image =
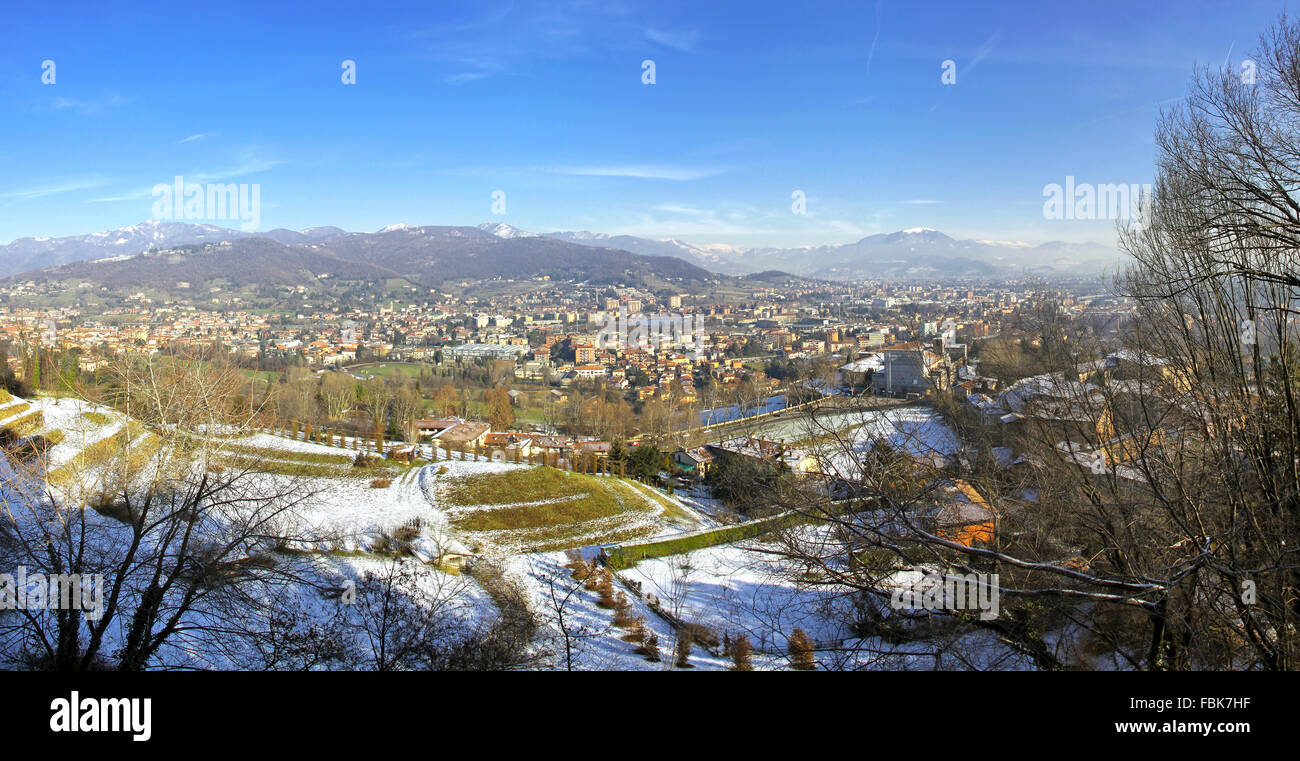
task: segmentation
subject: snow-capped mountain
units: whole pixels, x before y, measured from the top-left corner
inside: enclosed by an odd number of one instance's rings
[[[723,244],[711,244],[699,245],[675,239],[649,239],[626,235],[611,235],[586,231],[546,233],[546,236],[584,245],[616,248],[643,255],[658,256],[674,256],[686,259],[697,265],[714,271],[735,274],[729,264],[730,259],[742,257],[746,250]]]
[[[496,237],[504,239],[509,239],[531,237],[541,237],[536,234],[521,230],[505,223],[490,223],[485,223],[478,225],[479,229],[485,230]]]
[[[299,231],[280,229],[263,232],[250,232],[211,225],[159,220],[148,220],[141,223],[114,230],[60,238],[22,238],[0,247],[0,275],[8,275],[78,261],[131,256],[150,249],[219,242],[240,238],[259,237],[268,238],[287,244],[300,244],[319,240],[342,233],[339,227],[314,227]]]

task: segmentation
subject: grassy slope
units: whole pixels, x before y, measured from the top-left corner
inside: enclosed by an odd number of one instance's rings
[[[547,467],[535,467],[449,479],[441,487],[441,502],[452,509],[451,523],[458,530],[468,532],[514,532],[513,538],[535,551],[569,548],[577,545],[625,540],[644,536],[653,531],[643,520],[655,514],[659,503],[633,485],[618,479],[570,473]],[[611,520],[596,539],[590,536],[591,521]],[[473,508],[462,512],[455,511],[457,507]]]

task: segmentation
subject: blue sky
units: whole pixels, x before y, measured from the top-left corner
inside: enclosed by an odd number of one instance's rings
[[[472,224],[498,220],[533,231],[579,229],[751,246],[843,243],[870,234],[924,225],[956,236],[1004,240],[1113,240],[1114,222],[1043,219],[1043,187],[1073,174],[1080,183],[1150,183],[1155,116],[1183,95],[1193,65],[1239,64],[1286,6],[1279,2],[793,2],[328,2],[157,4],[131,12],[113,3],[7,2],[0,9],[0,243],[20,237],[80,234],[137,223],[152,216],[152,186],[182,174],[187,181],[261,184],[261,229],[326,225],[369,231],[391,224]],[[342,60],[356,61],[356,85],[340,82]],[[943,60],[956,62],[956,85],[941,84]],[[42,61],[55,61],[56,84],[41,84]],[[793,191],[805,192],[807,214],[791,213]],[[641,83],[644,59],[655,61],[655,85]],[[495,190],[506,191],[506,214],[491,213]]]

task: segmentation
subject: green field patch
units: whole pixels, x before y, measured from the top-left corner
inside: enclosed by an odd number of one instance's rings
[[[339,453],[340,454],[309,452],[234,444],[225,444],[221,446],[221,451],[243,456],[318,465],[344,465],[351,466],[355,458],[355,454]]]
[[[6,406],[0,407],[0,420],[7,419],[22,414],[31,408],[29,403],[20,401]]]
[[[102,426],[110,424],[113,421],[111,417],[104,413],[96,411],[87,411],[80,414],[82,418],[96,425]]]
[[[667,496],[654,487],[634,481],[626,481],[629,486],[637,490],[663,508],[665,518],[674,522],[700,525],[697,517],[686,510],[678,503]]]
[[[44,416],[43,411],[38,409],[29,411],[9,419],[3,424],[3,429],[10,432],[16,436],[25,436],[35,432],[44,426]],[[21,407],[25,409],[29,406],[24,403]]]
[[[632,484],[619,479],[571,473],[543,466],[445,479],[440,485],[439,501],[447,510],[451,525],[470,539],[532,551],[541,551],[640,538],[652,534],[656,527],[659,504]]]
[[[534,553],[549,552],[573,548],[580,545],[601,544],[632,541],[651,535],[655,529],[636,526],[602,531],[598,538],[584,537],[581,533],[575,532],[572,526],[538,528],[515,537],[515,541],[525,548],[526,552]]]
[[[651,542],[607,548],[608,564],[613,569],[624,569],[637,564],[640,560],[677,555],[719,545],[732,543],[752,538],[812,521],[805,515],[788,513],[743,523]]]
[[[147,433],[142,425],[130,420],[126,425],[114,433],[82,449],[68,462],[47,474],[47,482],[57,485],[65,485],[73,481],[88,469],[103,464],[114,456],[126,453],[137,438]]]
[[[521,468],[498,473],[492,473],[447,479],[442,483],[441,502],[456,506],[501,505],[555,498],[588,493],[591,489],[588,477],[574,474],[546,466],[525,469]]]
[[[354,478],[358,479],[389,475],[391,471],[386,468],[363,468],[346,465],[314,464],[305,462],[236,454],[221,451],[213,454],[209,459],[210,464],[229,469],[299,477]]]

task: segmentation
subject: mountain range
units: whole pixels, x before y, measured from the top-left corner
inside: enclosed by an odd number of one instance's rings
[[[128,273],[151,280],[169,277],[202,281],[206,272],[222,270],[222,256],[237,257],[242,266],[257,263],[256,272],[276,283],[293,284],[303,272],[368,277],[403,277],[428,286],[452,280],[551,276],[558,279],[606,281],[647,278],[705,283],[716,274],[736,276],[773,271],[826,280],[870,278],[991,277],[1050,273],[1095,274],[1115,266],[1122,254],[1102,244],[1053,242],[1036,245],[1011,241],[956,239],[934,229],[917,228],[867,236],[852,243],[786,248],[751,248],[579,231],[532,233],[504,223],[485,223],[476,227],[393,225],[372,233],[348,232],[334,226],[249,232],[202,224],[152,220],[116,230],[59,238],[22,238],[0,248],[0,277],[59,267],[60,275],[120,281]],[[286,272],[276,274],[276,257],[261,258],[276,250]],[[149,252],[169,252],[169,256],[145,255]],[[217,257],[200,261],[194,258],[206,254]],[[95,263],[95,267],[74,267],[78,263]]]
[[[21,280],[88,282],[112,289],[152,288],[165,291],[212,287],[289,287],[400,280],[414,286],[432,287],[461,281],[514,280],[544,277],[559,281],[638,285],[657,288],[670,284],[705,288],[720,277],[681,258],[644,256],[617,249],[597,248],[540,236],[501,236],[477,227],[392,225],[374,233],[350,233],[333,227],[299,231],[279,230],[250,234],[202,225],[152,222],[104,234],[38,241],[28,238],[0,248],[0,259],[14,269],[9,256],[15,248],[24,265],[63,262],[15,273]],[[130,249],[132,239],[148,249],[136,252]]]
[[[1076,274],[1095,274],[1112,267],[1123,257],[1118,250],[1096,243],[1052,242],[1036,245],[1012,241],[958,240],[931,228],[915,228],[886,234],[874,234],[851,243],[789,248],[740,248],[721,244],[703,246],[674,239],[647,239],[624,235],[613,236],[587,232],[555,232],[547,235],[584,245],[607,246],[652,256],[677,256],[721,274],[739,275],[768,270],[780,270],[807,277],[834,280],[890,277],[899,278],[922,278],[948,276],[971,277],[1061,273]]]

